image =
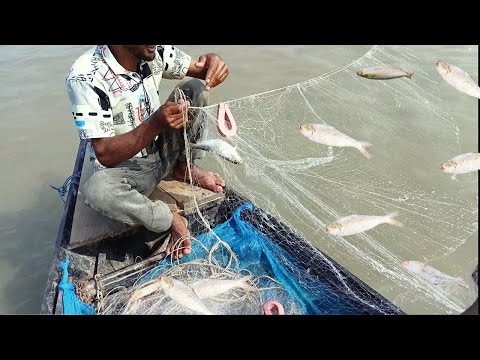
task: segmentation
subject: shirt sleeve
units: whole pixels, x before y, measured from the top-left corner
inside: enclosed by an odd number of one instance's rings
[[[80,139],[104,138],[111,137],[115,135],[113,123],[112,111],[108,97],[105,92],[101,90],[101,86],[96,86],[95,82],[88,79],[82,75],[67,77],[67,90],[71,103],[74,122],[79,134]]]
[[[158,45],[157,50],[163,62],[163,71],[162,78],[169,79],[176,79],[180,80],[184,78],[188,71],[191,61],[191,56],[190,56],[179,49],[171,45]]]

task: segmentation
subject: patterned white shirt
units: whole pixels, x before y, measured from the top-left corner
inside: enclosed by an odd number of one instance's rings
[[[184,78],[190,65],[191,57],[172,45],[157,45],[155,60],[148,62],[142,61],[139,68],[139,73],[127,71],[117,62],[107,45],[99,45],[87,51],[76,60],[69,71],[66,81],[68,93],[72,106],[72,113],[80,139],[104,138],[126,133],[137,127],[161,106],[159,95],[161,78],[180,80]],[[104,168],[97,160],[92,146],[89,143],[90,157],[95,172]],[[135,157],[141,157],[146,155],[146,151],[142,150]]]

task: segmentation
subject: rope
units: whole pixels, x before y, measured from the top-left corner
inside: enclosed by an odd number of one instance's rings
[[[66,179],[63,185],[57,188],[50,184],[49,186],[53,189],[57,191],[61,199],[65,204],[66,202],[66,198],[68,195],[69,190],[72,183],[73,184],[79,186],[80,180],[80,174],[78,173],[74,173]]]

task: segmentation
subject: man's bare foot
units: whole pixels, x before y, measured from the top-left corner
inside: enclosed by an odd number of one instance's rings
[[[191,241],[189,237],[190,235],[188,228],[188,222],[185,218],[181,216],[174,212],[171,228],[171,237],[168,244],[166,249],[167,255],[171,255],[173,260],[181,259],[185,255],[191,254]],[[182,241],[180,240],[182,237],[186,237],[186,239]]]
[[[194,184],[206,189],[207,189],[216,193],[220,193],[225,185],[225,181],[221,178],[219,174],[211,172],[206,171],[196,166],[192,166],[192,170],[191,171]],[[189,176],[186,162],[179,162],[176,166],[173,172],[174,177],[178,180],[185,182],[189,181]]]

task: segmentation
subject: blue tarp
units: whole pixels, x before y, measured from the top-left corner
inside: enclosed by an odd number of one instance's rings
[[[294,313],[299,313],[308,315],[325,314],[359,314],[363,312],[354,306],[338,284],[330,286],[312,277],[301,262],[254,227],[249,223],[241,219],[241,211],[246,210],[252,210],[254,206],[250,203],[245,203],[236,209],[230,219],[212,229],[215,234],[228,244],[239,260],[237,270],[246,269],[256,276],[261,277],[260,288],[266,288],[278,285],[262,276],[268,276],[274,278],[282,284],[283,288],[280,292],[276,290],[262,291],[263,301],[276,300],[283,304],[288,315],[289,310],[295,309]],[[60,287],[63,291],[64,314],[68,315],[77,314],[95,314],[94,309],[79,300],[76,296],[73,283],[67,283],[69,257],[61,265],[64,272]],[[201,244],[195,241],[192,244],[192,253],[182,258],[179,262],[186,263],[206,255],[204,247],[211,249],[218,241],[217,237],[209,231],[197,237]],[[142,282],[159,276],[175,264],[168,258],[160,262],[156,268],[143,278]],[[221,256],[215,255],[215,259],[226,264],[231,255],[226,251],[220,252]]]
[[[355,308],[339,288],[335,293],[332,287],[319,281],[308,273],[302,263],[288,252],[278,245],[249,223],[241,219],[241,211],[246,210],[252,210],[254,206],[250,203],[245,203],[236,209],[230,219],[212,229],[214,233],[229,245],[239,260],[238,269],[246,269],[256,276],[266,275],[272,277],[281,283],[288,296],[288,301],[293,302],[302,314],[360,314],[360,310]],[[196,237],[207,249],[211,249],[218,241],[217,237],[209,231]],[[184,256],[179,263],[187,263],[200,254],[205,254],[205,250],[195,240],[192,244],[192,255]],[[152,274],[155,277],[167,270],[173,265],[170,259],[164,259]],[[265,300],[282,300],[272,298],[280,294],[264,292]],[[225,250],[225,259],[219,259],[215,256],[217,260],[224,261],[225,266],[229,256]],[[266,287],[276,284],[263,282],[259,284]]]
[[[62,278],[59,287],[63,292],[63,315],[96,315],[95,310],[90,306],[80,301],[77,297],[74,284],[68,282],[68,275],[69,259],[67,256],[65,261],[60,263],[60,267],[63,271]]]

